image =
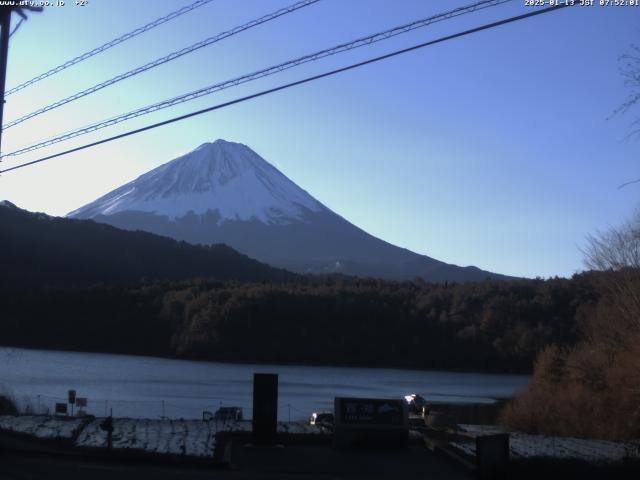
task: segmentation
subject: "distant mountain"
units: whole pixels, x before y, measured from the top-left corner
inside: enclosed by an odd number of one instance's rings
[[[409,279],[420,277],[432,281],[469,281],[506,277],[472,267],[461,267],[436,260],[390,244],[369,234],[338,215],[319,202],[245,145],[219,140],[206,144],[143,175],[87,205],[68,214],[69,218],[88,219],[130,230],[142,230],[197,244],[225,243],[259,261],[301,273],[325,273],[336,272],[352,275],[381,277],[391,279]]]
[[[91,221],[53,217],[40,213],[32,213],[21,209],[6,200],[0,203],[0,243],[2,251],[0,274],[0,287],[83,286],[92,284],[136,281],[142,278],[179,279],[202,277],[224,280],[279,281],[296,280],[298,276],[289,272],[268,266],[239,253],[226,245],[197,246],[144,232],[129,232]]]

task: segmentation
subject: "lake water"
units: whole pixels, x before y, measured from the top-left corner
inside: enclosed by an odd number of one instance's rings
[[[307,419],[312,411],[332,409],[334,396],[377,397],[398,398],[410,393],[418,393],[433,401],[490,402],[494,399],[508,397],[529,384],[530,377],[526,375],[487,374],[369,368],[320,367],[214,363],[123,355],[51,351],[0,347],[0,389],[10,394],[22,405],[30,404],[34,410],[52,412],[56,402],[66,402],[68,389],[76,389],[78,397],[88,398],[87,413],[101,416],[113,409],[113,416],[145,418],[201,418],[203,410],[214,412],[221,405],[243,407],[246,418],[251,416],[253,373],[279,373],[279,420]]]

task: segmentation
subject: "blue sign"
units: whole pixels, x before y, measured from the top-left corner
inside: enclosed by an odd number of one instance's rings
[[[335,398],[335,405],[337,418],[337,422],[343,425],[363,426],[364,425],[385,427],[401,427],[405,425],[407,420],[406,406],[404,400],[388,399],[350,398],[338,398]]]

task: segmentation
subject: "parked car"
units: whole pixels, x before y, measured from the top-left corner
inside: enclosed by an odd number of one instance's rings
[[[334,414],[331,412],[315,412],[310,416],[309,423],[311,425],[320,426],[324,427],[328,427],[333,426],[334,422]]]
[[[425,408],[428,412],[428,407],[426,399],[420,395],[415,393],[413,394],[405,395],[404,399],[408,405],[409,413],[422,414]]]

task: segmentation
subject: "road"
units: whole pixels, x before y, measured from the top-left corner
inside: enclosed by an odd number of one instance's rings
[[[174,479],[193,480],[205,479],[238,480],[273,480],[277,479],[324,480],[386,479],[413,478],[452,480],[472,478],[458,466],[432,454],[424,448],[393,452],[337,451],[327,447],[302,448],[286,447],[279,450],[260,450],[240,452],[233,468],[227,469],[203,466],[161,465],[149,463],[116,462],[35,454],[0,453],[0,480],[139,480],[143,479],[164,480]]]

